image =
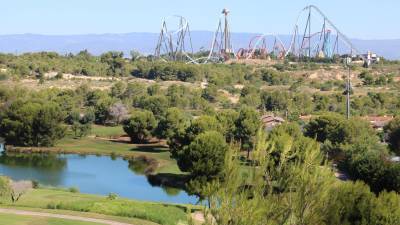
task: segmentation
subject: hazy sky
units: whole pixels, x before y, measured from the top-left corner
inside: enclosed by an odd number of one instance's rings
[[[286,34],[290,34],[300,9],[309,4],[317,5],[344,33],[353,38],[369,39],[392,38],[400,38],[400,0],[381,0],[377,1],[367,0],[311,0],[307,1],[299,0],[194,0],[70,0],[0,0],[1,12],[0,34],[19,34],[24,33],[47,34],[73,34],[106,33],[151,32],[159,32],[162,18],[170,15],[177,14],[184,16],[189,20],[191,30],[214,30],[222,8],[227,7],[231,12],[231,29],[235,32],[248,32]]]

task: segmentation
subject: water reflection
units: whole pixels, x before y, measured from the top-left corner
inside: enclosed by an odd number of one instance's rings
[[[180,194],[181,190],[176,188],[164,186],[162,186],[163,190],[167,195],[172,196],[178,196]]]
[[[128,161],[128,165],[129,169],[135,173],[140,175],[144,175],[146,174],[146,170],[148,166],[148,164],[142,160],[132,159]]]
[[[7,153],[3,152],[0,157],[0,163],[4,165],[10,166],[27,167],[33,167],[38,169],[55,170],[61,170],[65,167],[67,163],[65,158],[61,158],[56,155],[52,154],[22,154],[18,153],[18,154]]]
[[[46,185],[65,187],[78,187],[81,192],[88,193],[106,195],[110,193],[115,193],[122,197],[144,200],[178,203],[196,203],[197,199],[193,196],[189,196],[186,192],[179,189],[183,186],[165,187],[170,185],[165,179],[171,181],[169,178],[179,178],[168,174],[143,176],[148,170],[148,164],[142,160],[127,160],[117,157],[86,155],[62,155],[40,154],[4,154],[0,155],[0,174],[6,175],[16,180],[36,180],[40,183]]]

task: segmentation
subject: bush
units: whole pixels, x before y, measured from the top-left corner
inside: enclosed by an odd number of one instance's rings
[[[79,193],[79,189],[76,187],[70,187],[68,190],[69,192],[74,193]]]
[[[34,189],[38,189],[40,185],[38,181],[36,180],[32,180],[32,188]]]
[[[108,200],[116,200],[118,197],[118,195],[114,193],[109,193],[107,197]]]

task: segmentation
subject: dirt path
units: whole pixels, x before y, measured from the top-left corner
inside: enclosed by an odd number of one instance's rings
[[[89,218],[77,216],[67,215],[57,214],[38,212],[29,211],[13,209],[8,209],[0,208],[0,213],[12,214],[19,215],[31,216],[46,217],[64,219],[82,221],[87,222],[91,222],[103,224],[112,225],[131,225],[133,224],[124,223],[108,220],[101,219]]]

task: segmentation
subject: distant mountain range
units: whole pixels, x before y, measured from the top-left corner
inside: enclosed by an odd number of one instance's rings
[[[61,53],[76,53],[84,49],[86,49],[93,54],[98,55],[104,52],[113,50],[118,51],[123,51],[128,57],[130,51],[134,49],[145,54],[153,54],[156,43],[159,35],[156,33],[150,33],[136,32],[138,33],[114,34],[98,34],[76,35],[47,35],[29,34],[7,35],[0,35],[0,52],[13,53],[21,54],[26,52],[53,51]],[[372,51],[388,59],[400,59],[400,39],[384,40],[371,40],[351,39],[352,43],[362,52]],[[213,32],[207,31],[192,31],[191,34],[193,45],[195,52],[201,48],[209,49],[213,36]],[[250,39],[257,34],[253,33],[232,33],[232,42],[236,50],[242,47],[247,47]],[[278,35],[283,43],[287,46],[291,39],[290,35]],[[266,38],[271,42],[274,38]]]

